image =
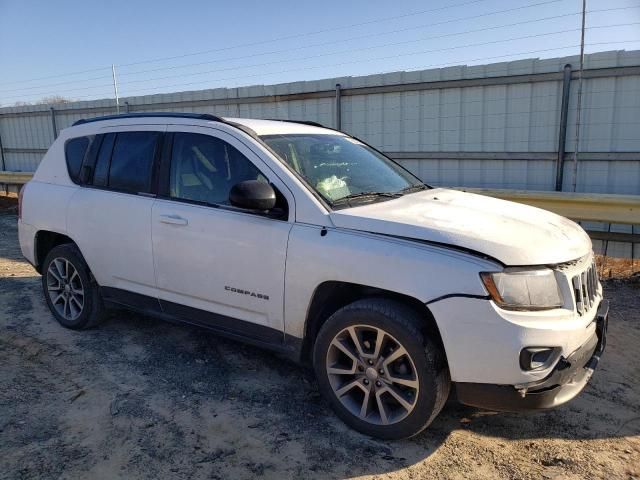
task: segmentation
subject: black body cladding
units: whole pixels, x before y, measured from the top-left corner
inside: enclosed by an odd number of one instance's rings
[[[106,306],[113,308],[125,308],[174,323],[185,323],[208,329],[220,335],[274,351],[296,362],[301,362],[302,340],[287,334],[279,330],[214,313],[143,295],[112,287],[99,287]]]

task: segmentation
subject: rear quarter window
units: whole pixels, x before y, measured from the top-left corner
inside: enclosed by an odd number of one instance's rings
[[[70,177],[74,183],[80,183],[80,174],[83,162],[92,139],[92,137],[78,137],[68,140],[65,144],[65,155],[68,172]]]

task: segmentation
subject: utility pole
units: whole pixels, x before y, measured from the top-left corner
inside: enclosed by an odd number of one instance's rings
[[[337,130],[341,130],[341,86],[338,82],[335,86],[335,127]]]
[[[580,64],[578,76],[577,104],[576,107],[576,124],[575,143],[573,159],[573,168],[572,191],[575,192],[577,187],[578,163],[578,158],[580,137],[581,115],[582,92],[583,80],[584,55],[585,35],[586,7],[586,0],[583,0],[582,5],[582,19],[581,34],[580,57]]]
[[[116,105],[116,112],[118,115],[120,114],[119,99],[117,81],[116,73],[115,64],[112,64],[112,74],[114,90]]]

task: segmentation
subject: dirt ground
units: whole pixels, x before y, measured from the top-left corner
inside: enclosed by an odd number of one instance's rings
[[[549,412],[522,415],[485,412],[450,403],[427,431],[407,441],[383,442],[356,433],[339,422],[319,394],[310,372],[264,351],[227,340],[201,330],[125,313],[116,314],[97,329],[77,333],[58,326],[42,300],[39,275],[22,259],[18,248],[15,210],[0,211],[0,479],[171,478],[386,478],[567,479],[600,478],[640,479],[640,281],[607,281],[606,294],[611,302],[610,334],[604,358],[590,385],[574,402]]]

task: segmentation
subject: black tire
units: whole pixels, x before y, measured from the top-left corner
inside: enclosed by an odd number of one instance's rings
[[[105,309],[99,292],[99,288],[80,252],[75,244],[64,244],[55,247],[48,253],[42,267],[42,286],[45,299],[49,308],[56,319],[62,326],[76,330],[92,328],[99,324],[105,315]],[[79,314],[73,318],[66,318],[55,305],[49,293],[49,282],[55,282],[55,278],[48,272],[53,260],[60,262],[59,258],[69,262],[79,277],[74,280],[75,284],[81,286],[84,292],[82,305],[81,309],[76,306],[76,313],[79,309]]]
[[[397,439],[406,438],[416,435],[428,426],[442,409],[448,397],[450,388],[450,377],[444,354],[436,342],[421,333],[422,318],[415,310],[399,302],[381,298],[370,298],[357,301],[342,308],[332,315],[322,327],[315,341],[313,357],[314,368],[321,392],[327,398],[337,415],[348,425],[358,431],[370,436],[385,439]],[[377,424],[363,419],[351,412],[336,395],[328,373],[328,355],[331,342],[346,329],[355,325],[360,326],[369,326],[382,330],[397,340],[408,354],[415,370],[413,380],[417,378],[418,386],[417,393],[412,397],[413,409],[406,416],[394,423],[386,424]],[[355,381],[366,382],[360,375]],[[384,383],[375,381],[376,385],[380,383],[384,389]]]

